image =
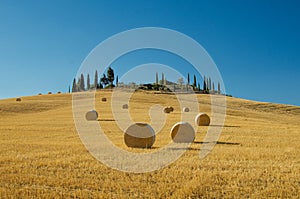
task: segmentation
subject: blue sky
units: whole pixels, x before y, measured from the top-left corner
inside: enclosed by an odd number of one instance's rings
[[[300,71],[300,1],[293,0],[283,1],[187,1],[146,1],[64,1],[9,1],[1,0],[0,5],[0,66],[1,70],[0,87],[0,98],[14,97],[48,92],[67,91],[68,87],[84,59],[94,47],[102,41],[115,34],[129,29],[143,27],[162,27],[172,29],[184,33],[199,42],[207,51],[213,59],[221,72],[226,88],[227,93],[243,98],[271,102],[300,105],[299,81]]]

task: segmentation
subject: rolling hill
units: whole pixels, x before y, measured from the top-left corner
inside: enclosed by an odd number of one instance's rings
[[[90,154],[82,143],[77,133],[73,118],[71,94],[53,94],[23,97],[19,103],[14,99],[0,100],[0,174],[0,198],[35,198],[39,197],[64,198],[133,198],[257,198],[277,197],[290,198],[299,198],[300,194],[300,107],[285,105],[257,102],[229,97],[227,99],[227,110],[226,119],[221,136],[212,152],[205,159],[199,159],[199,151],[208,127],[199,127],[195,141],[179,160],[164,168],[153,172],[136,174],[123,172],[109,168],[97,160]],[[107,90],[96,93],[96,109],[99,113],[99,123],[109,138],[116,146],[132,152],[147,152],[162,147],[169,142],[169,131],[173,124],[180,120],[180,109],[175,96],[171,95],[157,95],[152,93],[142,92],[134,93],[129,105],[129,110],[133,120],[146,122],[150,121],[148,109],[155,104],[166,106],[170,105],[174,106],[174,113],[168,114],[165,125],[158,136],[153,149],[142,150],[130,149],[123,143],[123,134],[116,124],[110,108],[111,93]],[[211,109],[210,95],[197,95],[201,110],[210,114]],[[108,102],[101,102],[101,97],[106,97]]]

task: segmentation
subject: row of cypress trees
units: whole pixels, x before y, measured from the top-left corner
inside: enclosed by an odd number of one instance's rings
[[[78,78],[76,82],[76,78],[73,79],[72,90],[72,92],[77,92],[84,91],[96,88],[98,89],[107,88],[111,88],[115,87],[114,82],[115,78],[114,71],[111,67],[108,67],[107,72],[105,75],[104,73],[100,79],[99,79],[97,70],[95,71],[94,82],[95,83],[91,84],[90,76],[88,73],[87,76],[86,85],[85,83],[85,79],[84,74],[81,74],[79,78]],[[205,93],[216,93],[221,94],[221,89],[220,84],[218,81],[217,88],[215,88],[215,84],[211,79],[209,76],[208,78],[204,76],[203,81],[203,86],[201,89],[199,81],[197,84],[197,80],[195,74],[193,77],[193,82],[194,83],[190,84],[190,75],[188,72],[187,79],[187,85],[191,86],[192,87],[194,91],[199,91]],[[160,83],[164,85],[167,82],[165,77],[163,73],[162,74],[162,79]],[[160,84],[159,83],[158,78],[158,73],[156,73],[156,85]],[[182,78],[181,77],[181,80],[177,82],[180,84],[184,83]],[[116,78],[116,86],[118,86],[118,75]]]
[[[88,73],[87,76],[86,85],[85,82],[85,78],[83,72],[80,76],[76,82],[76,78],[73,79],[72,88],[72,92],[77,92],[84,91],[96,88],[98,89],[105,88],[111,88],[115,87],[114,82],[115,78],[114,71],[110,66],[107,71],[107,74],[103,74],[101,78],[99,79],[98,75],[98,71],[96,70],[94,75],[94,82],[95,83],[91,84],[90,76]],[[118,86],[118,75],[116,78],[116,83]]]

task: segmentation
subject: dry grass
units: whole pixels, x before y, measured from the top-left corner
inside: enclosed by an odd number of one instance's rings
[[[83,198],[178,198],[263,198],[271,197],[292,198],[299,198],[300,192],[300,134],[299,130],[300,108],[298,107],[255,102],[233,98],[228,98],[228,104],[226,122],[221,136],[218,143],[212,152],[204,159],[200,160],[198,156],[202,140],[208,127],[200,127],[194,143],[186,153],[177,161],[163,169],[151,173],[137,174],[124,173],[107,167],[93,158],[81,143],[73,122],[71,95],[67,94],[54,94],[31,97],[22,97],[22,103],[18,103],[14,99],[0,100],[0,174],[0,198],[35,198],[39,197],[66,198],[78,197]],[[171,95],[159,95],[136,92],[129,104],[129,110],[135,122],[149,122],[148,108],[155,104],[174,107],[174,113],[167,115],[167,124],[157,136],[154,147],[160,147],[170,141],[169,132],[173,124],[179,121],[180,116],[179,107],[175,97]],[[129,150],[123,142],[123,136],[115,122],[110,109],[110,103],[103,105],[100,98],[105,97],[110,101],[110,92],[99,92],[97,96],[96,109],[99,113],[99,121],[108,136],[117,146]],[[202,112],[210,113],[210,99],[208,95],[198,95]]]

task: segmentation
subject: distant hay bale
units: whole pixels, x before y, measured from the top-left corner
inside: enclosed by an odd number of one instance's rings
[[[189,123],[185,122],[177,122],[172,128],[170,134],[173,141],[177,143],[190,143],[194,141],[195,137],[195,131],[194,129]]]
[[[52,94],[52,92],[48,92],[48,94]]]
[[[163,109],[164,113],[170,113],[171,111],[169,107],[166,107]]]
[[[20,98],[16,98],[16,102],[17,101],[19,102],[23,100]]]
[[[190,111],[188,107],[184,107],[183,110],[183,112],[189,112]]]
[[[155,141],[155,132],[151,126],[145,123],[137,123],[133,124],[127,128],[124,134],[124,140],[125,144],[129,147],[138,148],[151,148],[153,145]]]
[[[100,100],[103,102],[106,102],[107,100],[108,99],[104,97]]]
[[[164,108],[164,113],[169,113],[174,111],[174,108],[172,106],[168,107],[170,106]]]
[[[124,109],[128,109],[128,104],[125,104],[121,107]]]
[[[38,95],[42,95],[42,93],[38,93]]]
[[[86,120],[90,121],[94,121],[98,119],[98,115],[97,111],[93,110],[89,111],[88,111],[85,116],[86,118]]]
[[[61,94],[60,90],[59,92],[58,90],[57,94]]]
[[[210,122],[210,117],[205,113],[199,113],[195,118],[195,124],[199,126],[209,126]]]

